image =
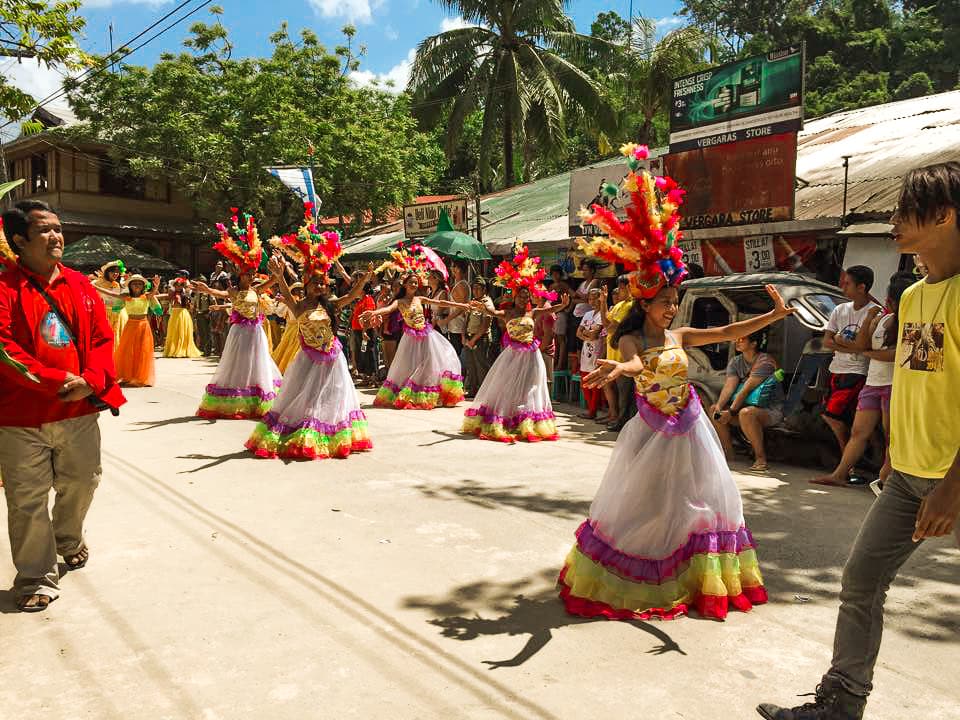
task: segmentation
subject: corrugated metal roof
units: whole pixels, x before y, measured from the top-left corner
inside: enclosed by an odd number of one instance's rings
[[[800,220],[820,218],[840,218],[843,210],[844,156],[850,156],[847,208],[848,217],[867,219],[885,219],[893,212],[904,174],[912,168],[933,163],[960,159],[960,90],[838,113],[808,122],[798,138],[797,176],[809,184],[796,192],[796,218]]]

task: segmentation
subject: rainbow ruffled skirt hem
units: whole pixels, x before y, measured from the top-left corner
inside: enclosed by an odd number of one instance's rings
[[[421,385],[408,381],[401,386],[388,380],[384,381],[374,401],[374,407],[401,409],[416,409],[429,410],[439,407],[453,407],[464,400],[463,377],[446,371],[440,378],[439,385]]]
[[[481,406],[476,408],[471,407],[466,412],[461,432],[473,434],[482,439],[505,443],[513,443],[517,441],[537,442],[542,441],[554,441],[558,439],[555,415],[551,410],[538,413],[523,412],[510,417],[497,416],[489,407]]]
[[[767,595],[758,566],[753,537],[745,526],[734,532],[717,531],[692,534],[685,545],[666,558],[658,559],[642,558],[622,553],[601,537],[590,521],[585,521],[577,531],[577,542],[568,555],[558,580],[560,595],[568,612],[575,615],[613,619],[670,619],[693,612],[705,618],[724,619],[730,608],[747,612],[755,605],[767,602]]]
[[[244,446],[260,458],[310,459],[345,458],[352,453],[371,449],[373,445],[368,433],[367,421],[363,411],[357,410],[340,423],[330,424],[314,420],[307,420],[295,426],[284,425],[273,413],[266,413]]]
[[[276,389],[280,387],[280,382],[276,381],[273,390],[265,390],[259,387],[237,388],[223,388],[212,384],[208,385],[197,412],[197,416],[209,419],[258,419],[264,416],[270,410],[277,395]]]

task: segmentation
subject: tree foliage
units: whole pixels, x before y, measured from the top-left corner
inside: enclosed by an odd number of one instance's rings
[[[507,188],[515,183],[518,161],[514,152],[516,142],[534,144],[540,154],[555,155],[565,140],[568,113],[579,111],[599,127],[611,127],[614,120],[596,82],[570,57],[583,57],[606,49],[595,38],[577,33],[571,19],[564,13],[565,0],[440,0],[441,5],[473,24],[429,37],[419,44],[410,79],[418,117],[429,127],[436,127],[441,120],[446,122],[446,151],[452,158],[460,144],[468,116],[479,109],[483,112],[478,168],[481,177],[489,184],[494,146],[502,148],[502,182]]]
[[[729,60],[805,41],[808,53],[806,111],[809,116],[950,90],[960,84],[960,5],[956,0],[795,0],[684,0],[682,12],[714,39],[718,48],[717,61]]]
[[[84,29],[85,21],[78,13],[81,0],[65,0],[54,2],[43,0],[0,0],[0,60],[7,62],[25,62],[48,67],[60,66],[69,69],[81,66],[88,58],[77,45],[74,37]],[[37,99],[9,83],[6,75],[0,75],[0,117],[19,120],[32,111],[36,104]]]
[[[354,87],[347,75],[358,63],[348,43],[329,53],[309,30],[294,41],[285,25],[269,39],[273,48],[269,57],[234,59],[227,31],[219,22],[194,24],[184,53],[164,55],[153,68],[124,66],[121,72],[100,74],[71,91],[71,104],[84,123],[75,132],[105,144],[118,169],[139,177],[167,178],[191,199],[202,219],[220,219],[232,205],[258,215],[266,233],[287,229],[302,211],[293,195],[263,169],[272,165],[312,165],[323,216],[340,216],[346,229],[385,218],[388,210],[404,203],[433,184],[443,168],[443,153],[430,136],[420,133],[409,109],[409,96],[395,96],[376,89]]]

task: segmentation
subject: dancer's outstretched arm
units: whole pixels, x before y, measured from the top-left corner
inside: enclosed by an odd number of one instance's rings
[[[620,362],[604,359],[598,360],[597,369],[587,375],[583,380],[584,385],[589,388],[601,388],[610,384],[622,376],[635,377],[641,373],[645,366],[640,354],[641,349],[635,338],[630,335],[625,335],[619,340],[618,347],[622,357],[630,359]]]
[[[218,298],[229,299],[230,295],[229,291],[210,288],[207,284],[198,280],[196,280],[191,283],[191,287],[198,291]]]
[[[300,305],[292,293],[285,277],[285,265],[282,259],[275,253],[271,258],[268,264],[268,268],[278,284],[282,301],[293,314],[295,318],[300,316]]]
[[[347,305],[355,301],[362,293],[363,288],[370,280],[374,276],[375,272],[374,265],[370,263],[366,274],[354,284],[345,296],[334,301],[334,305],[338,310]]]
[[[773,285],[767,285],[766,290],[774,303],[774,309],[769,312],[751,319],[720,327],[703,329],[686,327],[671,331],[679,340],[681,345],[685,347],[694,347],[716,343],[733,341],[741,337],[746,337],[796,312],[795,308],[786,307],[782,297]]]
[[[550,313],[555,313],[564,311],[569,305],[571,300],[569,294],[563,293],[560,298],[560,304],[535,308],[532,311],[532,315],[535,319],[540,315]]]

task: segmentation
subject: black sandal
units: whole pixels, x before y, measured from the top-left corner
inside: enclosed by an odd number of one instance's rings
[[[89,550],[87,547],[83,547],[77,552],[68,556],[64,556],[64,560],[67,566],[68,570],[77,570],[83,568],[87,563],[90,556]]]
[[[17,607],[20,612],[27,613],[41,612],[45,610],[54,599],[47,595],[36,593],[24,596],[17,602]],[[33,598],[37,598],[35,604],[28,604]]]

